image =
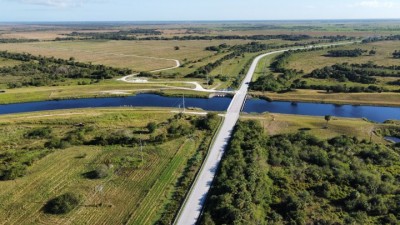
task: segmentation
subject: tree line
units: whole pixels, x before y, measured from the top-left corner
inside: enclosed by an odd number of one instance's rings
[[[0,38],[0,43],[17,43],[32,42],[38,42],[41,40],[37,39],[24,39],[8,38]]]
[[[327,79],[331,78],[335,79],[340,82],[352,81],[353,82],[367,84],[372,84],[376,82],[376,77],[400,77],[400,72],[398,69],[394,70],[391,70],[390,67],[380,67],[382,68],[367,67],[371,64],[352,64],[345,63],[341,64],[337,64],[312,71],[310,74],[304,77],[311,77],[321,79]]]
[[[369,43],[383,41],[395,41],[400,40],[400,35],[392,35],[388,36],[383,36],[373,37],[369,37],[363,40],[362,39],[362,43]]]
[[[365,52],[366,54],[367,50],[362,50],[364,49],[356,48],[358,49],[346,50],[332,50],[328,51],[328,55],[326,56],[333,57],[357,57],[362,56]]]
[[[71,37],[81,37],[93,39],[98,39],[119,40],[136,40],[136,37],[131,35],[160,35],[163,33],[162,32],[156,29],[142,29],[136,28],[138,29],[125,30],[121,30],[113,32],[72,32],[64,35]]]
[[[373,143],[344,135],[326,140],[321,140],[305,132],[268,136],[257,121],[240,121],[236,127],[206,201],[205,209],[199,224],[356,224],[398,224],[400,219],[400,206],[398,202],[400,198],[398,173],[388,168],[399,165],[396,147]]]
[[[310,78],[325,79],[334,79],[339,82],[345,82],[349,81],[357,83],[368,84],[374,84],[377,82],[377,78],[371,77],[376,73],[372,72],[370,73],[372,74],[365,74],[366,70],[360,69],[355,69],[355,67],[349,66],[346,64],[338,64],[331,66],[327,66],[321,69],[317,69],[313,71],[309,74],[303,77],[307,78],[310,77]]]
[[[156,29],[134,29],[130,30],[122,30],[114,32],[73,32],[69,34],[63,34],[69,37],[85,39],[93,39],[116,40],[182,40],[180,41],[187,40],[252,40],[254,41],[278,39],[290,41],[300,41],[312,39],[313,37],[309,35],[301,34],[289,34],[267,35],[195,35],[175,36],[171,37],[161,36],[162,32]],[[355,38],[344,36],[339,35],[335,36],[322,36],[316,38],[330,42],[334,42],[348,40],[352,40]],[[136,35],[144,35],[148,37],[139,37]]]

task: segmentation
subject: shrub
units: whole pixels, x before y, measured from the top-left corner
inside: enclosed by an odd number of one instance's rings
[[[52,138],[52,139],[45,143],[45,147],[51,149],[64,149],[70,147],[70,144],[67,142],[58,138]]]
[[[50,136],[52,131],[50,127],[44,127],[40,128],[36,128],[29,131],[25,134],[25,137],[30,138],[45,138]]]
[[[79,205],[80,201],[80,197],[77,195],[73,193],[66,193],[64,194],[59,196],[48,201],[44,207],[44,208],[45,213],[54,214],[64,214],[68,213],[74,209]]]
[[[0,167],[0,180],[4,180],[2,181],[9,180],[14,180],[19,177],[21,177],[25,175],[27,166],[25,165],[18,165],[6,166],[4,165]]]
[[[110,175],[109,170],[109,169],[106,165],[102,164],[92,171],[89,172],[85,174],[86,177],[90,179],[100,179],[105,178]]]
[[[153,133],[157,128],[157,124],[154,122],[150,122],[149,124],[148,122],[147,128],[149,132],[149,133]]]

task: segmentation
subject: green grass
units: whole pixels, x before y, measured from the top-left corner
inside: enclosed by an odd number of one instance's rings
[[[326,122],[323,117],[280,114],[269,114],[257,115],[242,115],[241,120],[259,120],[267,134],[271,135],[295,133],[305,128],[310,129],[306,132],[322,139],[329,139],[341,135],[354,136],[361,139],[369,139],[372,131],[382,128],[389,127],[392,125],[378,124],[372,123],[361,119],[357,119],[333,117],[333,118],[329,123],[329,128],[325,129]],[[374,142],[383,143],[387,143],[382,136],[378,136],[375,132],[372,137]]]
[[[2,222],[13,224],[63,224],[67,223],[80,224],[89,222],[93,224],[103,223],[112,224],[152,224],[158,219],[168,201],[177,180],[186,165],[187,160],[194,155],[201,142],[208,135],[205,131],[193,130],[192,135],[198,137],[193,140],[183,136],[175,138],[161,144],[147,144],[144,148],[144,162],[140,162],[140,154],[138,146],[101,146],[79,145],[57,150],[30,165],[25,176],[14,181],[0,181],[0,218]],[[95,128],[91,133],[85,134],[86,138],[92,138],[101,133],[108,133],[116,131],[133,132],[134,136],[141,137],[145,140],[149,137],[145,127],[148,122],[164,123],[174,114],[164,111],[141,109],[96,109],[68,110],[0,116],[1,129],[0,136],[0,153],[13,149],[19,151],[26,146],[39,146],[43,143],[42,139],[28,140],[21,138],[27,131],[37,127],[50,126],[53,131],[53,135],[59,136],[75,129],[74,124],[81,123]],[[80,194],[83,198],[83,203],[75,210],[68,214],[61,216],[53,216],[45,214],[39,209],[50,199],[68,191]],[[96,180],[88,179],[81,175],[106,161],[112,163],[115,171],[112,175],[104,179]],[[133,158],[140,163],[134,167],[126,167],[120,168],[117,159],[122,158]],[[101,193],[95,192],[95,187],[102,184],[104,188]]]

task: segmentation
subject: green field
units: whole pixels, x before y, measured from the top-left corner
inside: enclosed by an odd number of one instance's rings
[[[372,123],[361,119],[344,118],[334,117],[329,123],[329,129],[325,129],[326,122],[323,117],[279,114],[272,114],[268,113],[263,115],[242,115],[242,120],[256,120],[260,122],[267,134],[273,136],[273,135],[294,133],[306,128],[308,129],[307,133],[314,135],[322,139],[329,139],[340,135],[355,136],[361,139],[367,139],[371,138],[371,132],[372,134],[372,141],[379,143],[387,143],[381,135],[373,132],[374,130],[378,130],[385,127],[391,127],[391,125],[379,124]]]
[[[183,63],[186,58],[189,61],[196,61],[213,55],[215,53],[203,49],[208,46],[218,45],[224,43],[231,45],[244,44],[250,42],[245,40],[222,40],[202,41],[200,40],[192,41],[94,41],[76,41],[54,42],[23,43],[13,44],[0,44],[0,50],[6,50],[14,52],[27,52],[36,55],[41,55],[45,56],[68,59],[73,56],[78,61],[87,62],[91,62],[95,64],[102,64],[115,67],[130,68],[136,71],[149,71],[176,66],[175,62],[167,59],[177,59]],[[174,49],[175,46],[180,46],[179,50]],[[271,41],[266,42],[271,44]]]
[[[348,64],[356,63],[358,64],[367,63],[370,61],[378,65],[386,66],[399,65],[399,60],[393,58],[392,55],[393,51],[398,48],[400,43],[399,41],[383,41],[379,42],[364,44],[358,44],[346,46],[335,48],[335,49],[351,49],[360,48],[366,50],[376,49],[377,54],[372,56],[366,55],[365,56],[350,58],[352,57],[327,57],[325,56],[329,50],[329,49],[322,50],[296,54],[291,58],[287,67],[289,69],[293,69],[302,70],[306,73],[309,73],[315,69],[336,64],[337,63],[350,63]]]
[[[26,167],[26,171],[14,180],[0,182],[0,221],[7,224],[83,224],[87,223],[94,224],[104,223],[111,224],[152,224],[159,219],[175,190],[175,185],[191,157],[203,158],[206,152],[198,150],[200,145],[208,146],[212,137],[212,132],[194,128],[191,122],[202,118],[195,116],[174,117],[175,115],[164,110],[128,109],[120,109],[92,109],[54,111],[1,116],[0,154],[12,157],[13,166]],[[41,210],[48,200],[66,192],[73,192],[81,196],[81,204],[71,212],[65,215],[48,215]],[[101,179],[88,179],[85,174],[100,165],[106,165],[109,170],[109,176]],[[63,137],[62,148],[46,149],[47,141]],[[83,144],[97,137],[105,137],[109,144]],[[146,127],[149,122],[156,122],[158,128],[150,135]],[[49,129],[45,127],[50,127],[51,133],[49,137],[33,132],[38,130]],[[155,142],[151,139],[164,132],[168,135],[160,142]],[[180,127],[169,128],[178,124],[191,131],[177,135],[170,132],[183,132]],[[142,153],[140,149],[139,138],[145,143]],[[121,144],[126,139],[136,140],[131,143]],[[4,166],[0,174],[4,175]],[[80,127],[75,124],[85,124]],[[191,174],[189,180],[194,179]]]

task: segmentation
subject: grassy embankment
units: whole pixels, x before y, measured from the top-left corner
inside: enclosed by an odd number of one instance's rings
[[[196,155],[198,160],[206,154],[198,151],[200,145],[208,145],[212,138],[209,131],[198,129],[190,122],[202,118],[197,116],[186,116],[180,119],[165,110],[129,109],[83,109],[75,110],[54,111],[1,116],[0,153],[12,159],[13,165],[27,168],[21,177],[8,181],[0,181],[0,221],[7,224],[63,224],[67,223],[80,224],[84,223],[135,224],[152,224],[160,217],[173,192],[176,183],[190,159]],[[56,216],[43,213],[42,208],[48,200],[67,192],[73,192],[81,196],[81,204],[69,214]],[[89,179],[86,174],[100,165],[106,165],[109,175],[101,179]],[[158,126],[151,135],[146,127],[149,122],[155,122]],[[61,148],[54,147],[55,139],[62,139]],[[141,154],[139,144],[139,138],[146,143]],[[167,135],[155,142],[151,139],[164,133]],[[187,133],[177,135],[173,133],[182,131]],[[51,140],[54,148],[48,147]],[[8,163],[2,162],[2,169]],[[37,132],[50,130],[50,133]],[[76,126],[82,122],[84,127]],[[103,186],[103,190],[99,191],[99,186]],[[184,126],[180,128],[172,124]],[[98,145],[92,141],[97,139]]]
[[[103,81],[97,84],[87,85],[53,86],[55,87],[31,87],[11,89],[4,89],[4,93],[0,93],[0,104],[5,104],[25,102],[40,101],[50,100],[67,99],[87,98],[94,97],[108,97],[127,96],[139,93],[155,93],[168,96],[180,96],[184,93],[186,96],[201,97],[208,97],[210,93],[205,93],[187,90],[179,90],[179,87],[191,88],[195,85],[180,83],[152,84],[134,84],[134,85],[113,80]]]

